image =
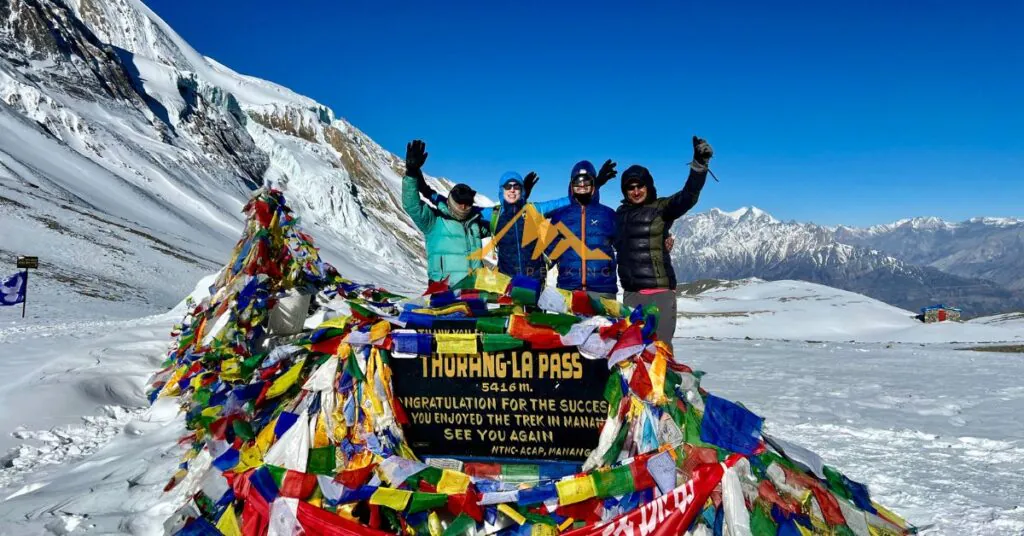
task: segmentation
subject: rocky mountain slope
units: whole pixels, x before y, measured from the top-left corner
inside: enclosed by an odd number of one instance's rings
[[[145,5],[135,0],[0,0],[0,228],[0,262],[7,266],[19,254],[39,255],[43,264],[32,281],[37,314],[47,314],[47,304],[70,300],[103,316],[116,301],[116,315],[132,315],[172,306],[198,279],[224,261],[241,230],[241,207],[253,189],[267,184],[282,188],[308,228],[314,231],[327,258],[353,279],[406,281],[411,290],[425,279],[422,239],[399,204],[401,161],[327,107],[278,85],[240,74],[196,52]]]
[[[842,227],[837,229],[807,223],[782,222],[754,206],[727,213],[717,209],[684,217],[672,227],[678,242],[671,256],[680,280],[713,278],[732,279],[755,277],[771,280],[794,279],[819,283],[863,294],[911,311],[938,301],[963,306],[966,315],[973,316],[1024,309],[1024,293],[1012,287],[1014,267],[1024,265],[1024,255],[1017,257],[1012,250],[1014,231],[1019,241],[1024,225],[1009,220],[992,220],[988,223],[979,222],[972,232],[974,244],[933,235],[931,246],[922,245],[927,241],[902,236],[903,224],[892,226],[897,232],[880,229],[860,230]],[[1002,255],[989,255],[981,244],[987,240],[1009,246],[1000,248]],[[954,259],[975,258],[974,269],[959,265]],[[1006,275],[1001,280],[1011,283],[1004,286],[989,275]],[[920,244],[918,255],[907,252],[913,244]],[[873,245],[891,244],[892,254]],[[979,226],[988,226],[987,233]]]

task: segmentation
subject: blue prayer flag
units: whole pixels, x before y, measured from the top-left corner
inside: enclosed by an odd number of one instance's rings
[[[701,426],[700,440],[740,454],[751,455],[759,447],[763,419],[739,405],[727,400],[709,394],[705,402],[705,411]]]
[[[19,304],[25,301],[27,279],[24,272],[19,272],[5,279],[0,284],[0,306],[7,306]]]

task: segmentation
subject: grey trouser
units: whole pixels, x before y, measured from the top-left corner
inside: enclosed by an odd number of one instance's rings
[[[624,305],[632,308],[641,305],[655,304],[660,311],[657,330],[658,339],[664,341],[671,347],[676,326],[677,316],[676,294],[672,289],[661,292],[650,294],[641,294],[640,292],[624,291]]]

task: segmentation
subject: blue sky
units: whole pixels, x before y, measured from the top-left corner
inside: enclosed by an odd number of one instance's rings
[[[780,219],[866,226],[912,216],[939,216],[953,221],[981,215],[1024,217],[1024,40],[1019,38],[1024,2],[819,2],[576,2],[359,2],[236,0],[205,2],[150,0],[148,4],[197,49],[238,71],[274,81],[324,103],[393,152],[403,155],[408,139],[424,138],[430,154],[425,171],[468,183],[492,197],[499,174],[510,169],[540,173],[537,200],[564,194],[570,167],[579,159],[618,161],[620,172],[634,162],[649,166],[663,194],[683,186],[693,133],[706,137],[717,151],[711,167],[723,182],[709,181],[696,210],[756,205]],[[604,203],[615,207],[621,196],[615,183],[603,195]]]

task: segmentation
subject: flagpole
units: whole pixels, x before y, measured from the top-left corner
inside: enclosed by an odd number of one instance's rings
[[[26,306],[27,302],[28,282],[28,276],[29,272],[27,268],[24,271],[24,284],[23,305],[22,318],[25,318]]]

